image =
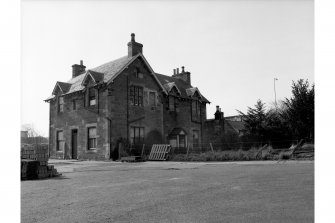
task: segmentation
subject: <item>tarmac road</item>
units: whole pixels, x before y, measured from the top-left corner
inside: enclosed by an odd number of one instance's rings
[[[43,180],[27,181],[21,181],[21,222],[48,222],[52,223],[93,222],[239,222],[314,222],[314,161],[271,162],[199,163],[159,162],[131,163],[125,163],[90,161],[79,162],[71,161],[52,161],[59,172],[63,172],[62,177]]]

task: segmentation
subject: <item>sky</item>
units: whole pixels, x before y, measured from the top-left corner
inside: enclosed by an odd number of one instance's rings
[[[155,72],[167,75],[173,75],[173,69],[183,66],[191,73],[191,81],[211,103],[207,108],[207,118],[213,118],[216,104],[220,106],[225,116],[236,115],[238,110],[245,112],[248,106],[253,106],[259,98],[269,106],[274,102],[274,78],[279,79],[275,82],[277,101],[291,96],[291,82],[302,78],[314,83],[314,2],[310,0],[267,0],[180,1],[57,1],[32,1],[24,0],[21,4],[21,124],[32,124],[41,135],[48,136],[49,104],[43,101],[50,95],[57,81],[68,81],[72,74],[72,65],[82,60],[87,69],[92,68],[126,55],[131,32],[136,34],[136,41],[143,44],[143,53]]]

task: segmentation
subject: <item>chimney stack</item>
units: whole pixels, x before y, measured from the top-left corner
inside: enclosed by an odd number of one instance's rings
[[[80,60],[80,64],[79,65],[77,64],[72,65],[72,78],[76,77],[85,72],[86,66],[83,65],[83,60]]]
[[[176,69],[176,74],[174,71],[174,75],[171,76],[179,79],[180,79],[184,81],[188,84],[191,85],[191,79],[190,74],[192,73],[185,71],[185,67],[183,66],[182,65],[181,73],[179,73],[179,68]]]
[[[222,111],[221,113],[221,108],[218,106],[216,106],[216,111],[214,115],[215,116],[215,120],[223,120],[224,116]]]
[[[139,43],[138,44],[135,40],[135,35],[133,32],[131,35],[131,41],[127,43],[128,47],[128,57],[132,57],[140,53],[143,53],[143,45]]]

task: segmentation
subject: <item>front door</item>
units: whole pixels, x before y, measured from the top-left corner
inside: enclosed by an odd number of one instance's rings
[[[72,130],[72,159],[77,159],[77,131],[78,133],[77,129],[73,129],[75,130]]]

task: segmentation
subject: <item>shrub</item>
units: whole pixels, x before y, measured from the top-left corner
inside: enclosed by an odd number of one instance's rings
[[[279,159],[283,160],[287,160],[291,158],[291,154],[289,152],[285,151],[281,151],[279,154]]]

